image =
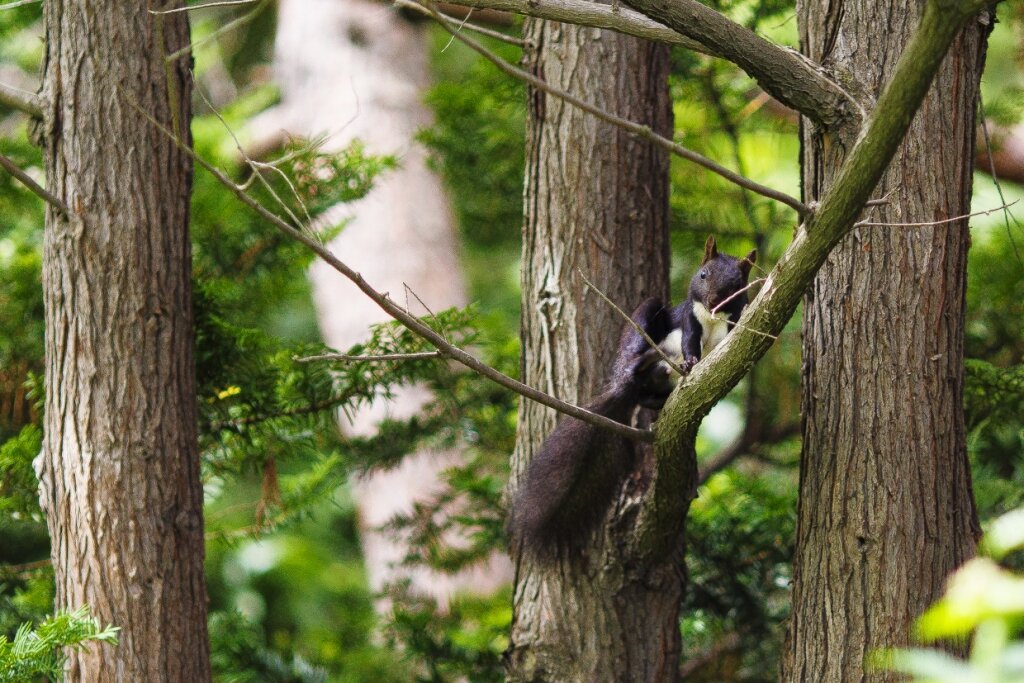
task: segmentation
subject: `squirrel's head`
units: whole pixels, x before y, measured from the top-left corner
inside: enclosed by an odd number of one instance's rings
[[[704,255],[700,268],[690,281],[690,293],[694,300],[700,301],[710,310],[746,286],[751,268],[756,261],[757,251],[753,250],[741,259],[718,252],[714,236],[709,236],[706,242]],[[726,306],[730,309],[741,308],[747,303],[746,292],[732,299]]]

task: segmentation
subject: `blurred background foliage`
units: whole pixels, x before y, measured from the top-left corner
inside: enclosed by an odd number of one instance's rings
[[[466,464],[447,472],[449,488],[388,526],[412,542],[405,562],[453,572],[503,546],[501,496],[514,439],[515,397],[478,378],[436,362],[303,364],[293,358],[322,352],[305,275],[311,255],[255,218],[206,173],[196,172],[192,216],[197,353],[213,654],[218,681],[499,681],[511,610],[508,590],[490,598],[459,598],[443,609],[398,585],[375,597],[367,587],[347,481],[370,468],[393,466],[418,443],[461,444],[469,449]],[[774,681],[788,606],[799,458],[799,315],[752,374],[707,420],[698,444],[710,476],[690,511],[689,588],[682,620],[685,671],[693,681]],[[419,135],[446,184],[459,222],[462,255],[475,307],[442,313],[428,321],[463,343],[474,343],[486,360],[511,376],[518,372],[518,260],[522,205],[525,89],[431,25],[419,24],[430,35],[434,85],[423,95],[436,120]],[[12,641],[21,623],[40,624],[51,613],[53,594],[46,529],[36,501],[32,461],[40,447],[43,317],[40,278],[43,215],[41,203],[6,174],[0,174],[0,633]],[[277,100],[270,74],[275,14],[272,1],[251,7],[206,11],[193,17],[197,83],[206,97],[196,99],[195,148],[270,205],[275,193],[295,215],[315,215],[332,204],[359,198],[399,160],[371,155],[357,144],[337,154],[323,154],[314,140],[293,140],[271,169],[253,176],[224,125],[236,131]],[[967,322],[967,414],[976,494],[983,522],[1023,504],[1024,298],[1024,231],[1009,212],[972,219]],[[677,140],[755,179],[796,195],[799,191],[797,121],[732,66],[678,50],[673,53],[671,84]],[[758,247],[760,264],[774,264],[793,232],[794,214],[678,159],[672,161],[673,299],[681,299],[709,232],[732,254]],[[999,125],[1017,125],[1023,110],[1022,7],[1003,5],[991,40],[983,89],[987,114]],[[333,416],[413,380],[428,384],[436,397],[419,416],[385,424],[376,438],[341,438]],[[42,54],[39,4],[0,11],[0,66],[37,74]],[[711,5],[778,41],[795,46],[796,24],[791,0],[710,0]],[[42,181],[41,161],[24,117],[0,106],[0,137],[4,152]],[[393,325],[376,327],[353,353],[422,351],[422,343]],[[990,208],[1022,196],[1021,187],[978,173],[975,183],[976,208]],[[742,456],[720,470],[722,450],[746,435]],[[454,528],[469,542],[453,549],[441,539]],[[515,62],[519,49],[489,40],[491,48]],[[391,606],[387,618],[378,618],[373,601],[385,597]],[[220,30],[239,16],[247,18],[231,31]]]

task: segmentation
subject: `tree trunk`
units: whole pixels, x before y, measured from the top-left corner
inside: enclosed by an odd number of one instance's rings
[[[668,267],[667,154],[536,90],[530,93],[522,283],[523,380],[570,402],[585,403],[599,392],[608,373],[624,319],[583,284],[581,273],[627,312],[651,294],[666,299]],[[678,616],[683,587],[681,552],[654,567],[632,567],[622,552],[635,518],[628,513],[642,475],[623,490],[609,520],[588,539],[582,552],[561,555],[554,562],[538,562],[529,552],[517,555],[513,624],[507,662],[511,681],[669,681],[677,678],[680,647]],[[667,88],[668,49],[615,33],[527,19],[525,35],[537,47],[527,55],[531,70],[549,83],[632,120],[644,122],[663,135],[671,135],[671,111]],[[524,400],[520,407],[517,446],[513,459],[513,487],[556,420],[554,411]]]
[[[966,452],[962,402],[965,269],[969,239],[967,219],[926,227],[859,227],[846,237],[820,270],[804,304],[804,432],[792,619],[782,678],[787,681],[866,681],[865,660],[874,649],[906,643],[914,619],[940,594],[946,575],[973,553],[978,529]],[[889,196],[888,204],[864,211],[863,218],[875,222],[928,222],[966,214],[970,206],[976,105],[987,27],[972,21],[955,42],[875,196]],[[870,109],[920,17],[923,1],[859,0],[833,4],[803,1],[797,4],[804,52],[830,69],[852,94]],[[853,127],[824,134],[803,126],[803,189],[807,201],[820,198],[859,133]],[[894,674],[872,674],[870,680],[898,680]]]
[[[210,679],[206,618],[202,500],[197,441],[188,223],[192,165],[171,139],[143,118],[150,115],[190,143],[191,59],[186,56],[165,64],[164,56],[189,44],[186,13],[153,15],[146,6],[107,0],[90,1],[52,0],[46,3],[45,119],[42,134],[49,189],[70,208],[70,218],[48,207],[44,252],[43,284],[46,308],[45,441],[40,461],[41,499],[51,535],[58,609],[88,604],[100,621],[120,627],[120,644],[70,652],[68,681],[202,681]]]

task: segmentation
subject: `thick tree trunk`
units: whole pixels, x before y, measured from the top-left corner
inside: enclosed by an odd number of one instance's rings
[[[197,443],[188,221],[192,169],[190,159],[143,117],[146,112],[190,141],[191,60],[185,56],[165,65],[164,56],[189,44],[186,13],[153,15],[146,5],[109,1],[50,0],[46,5],[45,123],[42,133],[49,189],[71,209],[69,218],[48,207],[43,274],[46,309],[46,377],[45,444],[40,460],[41,498],[51,534],[57,608],[89,604],[100,621],[121,627],[119,645],[70,652],[68,681],[202,681],[210,679],[206,618],[202,500]]]
[[[866,681],[865,660],[873,649],[906,643],[913,620],[939,595],[946,575],[973,553],[977,528],[965,443],[962,398],[965,267],[969,237],[966,219],[929,227],[857,227],[829,257],[804,301],[804,436],[792,618],[783,681]],[[929,222],[969,213],[974,152],[975,109],[986,35],[985,26],[973,21],[955,42],[891,166],[875,193],[890,201],[863,214],[873,222]],[[887,81],[925,3],[888,0],[855,0],[839,4],[798,2],[803,49],[812,59],[826,65],[867,108]],[[850,128],[823,135],[804,127],[804,192],[807,200],[819,199],[859,132]],[[897,680],[895,675],[873,674],[871,680]]]
[[[624,320],[584,284],[581,273],[624,309],[631,310],[648,295],[666,297],[668,266],[667,155],[556,99],[534,90],[530,95],[522,287],[523,380],[565,400],[585,403],[602,390]],[[634,520],[629,514],[634,487],[620,496],[614,517],[587,540],[581,552],[561,555],[556,562],[538,562],[527,552],[514,557],[517,573],[514,598],[514,617],[508,659],[510,681],[670,681],[677,677],[680,646],[678,620],[683,584],[681,552],[654,567],[632,567],[622,554]],[[600,30],[528,19],[525,33],[537,48],[528,56],[531,70],[546,81],[627,118],[645,122],[664,135],[671,135],[671,108],[667,90],[668,48]],[[554,412],[531,401],[521,402],[517,446],[513,459],[513,480],[520,478],[535,450],[557,422]]]

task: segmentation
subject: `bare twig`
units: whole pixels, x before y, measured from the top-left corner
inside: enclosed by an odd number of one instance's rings
[[[378,362],[434,359],[443,357],[439,351],[429,351],[425,352],[401,353],[373,355],[351,355],[334,353],[303,357],[294,356],[292,360],[298,363],[306,363],[322,361],[367,362]]]
[[[1014,201],[992,209],[984,210],[940,220],[925,222],[909,222],[905,223],[897,222],[877,222],[861,221],[854,224],[854,227],[930,227],[950,223],[977,216],[986,215],[999,211],[1003,211],[1016,204],[1019,200]]]
[[[220,36],[253,20],[256,16],[267,4],[267,0],[257,0],[256,6],[250,11],[238,17],[212,32],[198,41],[194,41],[182,48],[166,56],[165,61],[170,62],[174,61],[184,55],[191,53],[197,48],[211,41],[216,39]]]
[[[457,28],[430,6],[425,6],[442,26],[465,44],[495,64],[502,72],[526,82],[540,90],[559,98],[591,114],[601,120],[618,127],[641,139],[646,140],[670,152],[699,165],[735,184],[792,207],[802,218],[810,213],[809,208],[794,197],[746,178],[697,153],[682,146],[656,133],[648,126],[636,123],[612,114],[546,82],[530,73],[512,65],[473,39],[458,32]]]
[[[990,168],[990,174],[1001,201],[1006,206],[1006,202],[1001,183],[997,175],[994,157],[984,109],[983,98],[979,91],[979,99],[978,103],[982,129]],[[1018,263],[1023,263],[1022,258],[1010,226],[1010,219],[1013,218],[1014,222],[1019,225],[1007,208],[1004,214],[1004,219],[1007,236],[1013,248]]]
[[[480,25],[468,22],[468,13],[465,20],[460,20],[448,14],[442,13],[440,15],[452,22],[460,22],[460,26],[499,41],[514,45],[521,48],[526,46],[527,41]],[[396,6],[406,8],[427,16],[431,16],[430,12],[419,3],[408,0],[395,0]],[[470,6],[470,10],[474,9]]]
[[[865,203],[865,207],[871,207],[885,205],[889,203],[891,195],[895,192],[895,188],[893,188],[882,197],[877,199],[872,199]]]
[[[163,15],[204,9],[212,7],[234,6],[258,2],[261,0],[224,0],[213,2],[197,5],[185,6],[167,10],[149,10],[150,14],[159,15]]]
[[[563,413],[634,440],[652,443],[654,435],[650,430],[637,429],[561,400],[522,383],[489,366],[465,351],[449,343],[438,333],[415,316],[369,285],[362,276],[336,257],[322,244],[299,228],[291,225],[267,209],[238,186],[220,170],[198,155],[169,130],[136,103],[126,98],[131,106],[155,127],[169,137],[184,152],[240,200],[276,228],[304,245],[315,253],[326,263],[351,281],[390,316],[435,347],[443,356],[453,359],[473,371],[523,396]]]
[[[711,309],[711,314],[716,314],[721,308],[734,299],[748,290],[752,287],[765,281],[766,278],[759,278],[749,283],[741,289],[738,290]]]
[[[729,325],[738,328],[746,330],[774,341],[778,341],[779,337],[770,333],[759,330],[739,322],[734,322],[727,320],[725,322]]]
[[[259,181],[278,204],[295,224],[301,226],[302,222],[281,198],[260,171],[265,168],[277,173],[287,185],[301,208],[308,222],[312,224],[312,219],[304,203],[287,174],[275,165],[252,160],[245,152],[237,136],[220,113],[205,95],[201,88],[196,87],[196,91],[210,110],[211,110],[235,143],[236,148],[243,159],[252,171],[253,177]],[[281,163],[288,155],[277,162]]]
[[[60,199],[41,186],[11,160],[7,156],[0,154],[0,167],[2,167],[35,194],[43,199],[59,211],[66,217],[71,216],[68,208]]]
[[[608,297],[585,276],[580,269],[579,274],[585,283],[628,322],[657,353],[669,366],[675,372],[682,377],[687,373],[672,359],[671,359],[640,325],[633,320],[628,314]]]

